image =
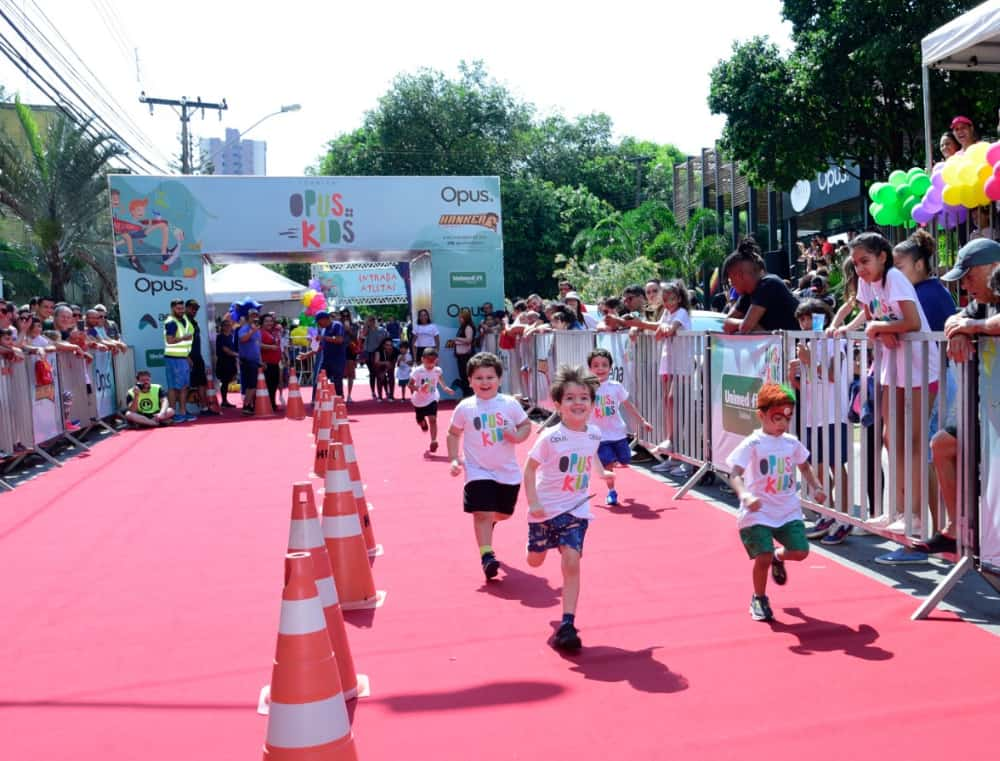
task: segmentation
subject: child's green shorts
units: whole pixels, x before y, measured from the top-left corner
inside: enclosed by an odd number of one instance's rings
[[[775,539],[788,550],[799,551],[809,551],[809,544],[805,531],[805,526],[803,520],[794,520],[775,528],[758,524],[747,527],[739,530],[740,537],[751,560],[761,554],[773,552]]]

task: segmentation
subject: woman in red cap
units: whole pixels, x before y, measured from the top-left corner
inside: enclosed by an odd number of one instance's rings
[[[979,142],[979,137],[972,120],[965,116],[955,116],[952,121],[950,127],[961,146],[962,151],[966,150],[972,145]]]

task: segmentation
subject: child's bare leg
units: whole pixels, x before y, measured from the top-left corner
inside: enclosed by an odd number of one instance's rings
[[[437,420],[436,416],[431,416],[427,418],[429,428],[431,441],[436,443],[438,430],[437,429]]]
[[[512,516],[505,513],[496,512],[492,514],[494,523],[505,521],[511,518]]]
[[[568,546],[560,546],[561,558],[561,567],[563,578],[562,601],[564,614],[575,614],[580,591],[580,552]]]
[[[766,587],[773,553],[762,553],[754,558],[753,577],[753,582],[754,594],[758,596],[762,596],[766,595]]]
[[[671,441],[671,449],[676,449],[676,442],[674,441],[673,410],[673,381],[670,375],[661,375],[663,382],[664,402],[664,422],[665,438]]]
[[[528,551],[526,557],[528,565],[532,567],[538,567],[542,565],[546,556],[546,552],[534,552]]]
[[[605,467],[602,474],[609,490],[615,490],[615,480],[614,465],[610,464]]]
[[[779,561],[802,561],[808,557],[809,551],[807,550],[791,550],[783,547],[778,549],[773,553]]]
[[[488,547],[492,547],[494,516],[493,512],[480,511],[472,513],[475,537],[479,548]]]

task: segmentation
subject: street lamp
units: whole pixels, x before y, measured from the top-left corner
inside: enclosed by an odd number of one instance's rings
[[[281,106],[277,111],[267,114],[239,133],[236,138],[226,141],[218,150],[213,152],[203,163],[208,164],[213,163],[214,159],[226,150],[233,144],[240,141],[242,137],[266,120],[272,117],[285,113],[296,112],[301,110],[301,104],[295,103]]]

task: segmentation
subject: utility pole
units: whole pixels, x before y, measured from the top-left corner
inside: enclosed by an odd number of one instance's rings
[[[206,109],[218,111],[220,122],[222,118],[222,111],[229,109],[224,97],[220,103],[203,102],[199,96],[196,100],[189,100],[184,96],[178,100],[147,97],[143,90],[139,97],[139,102],[149,104],[150,113],[152,116],[155,105],[170,106],[180,110],[182,151],[181,152],[181,168],[182,174],[192,174],[191,155],[188,124],[193,111],[201,110],[202,118],[204,119]]]

